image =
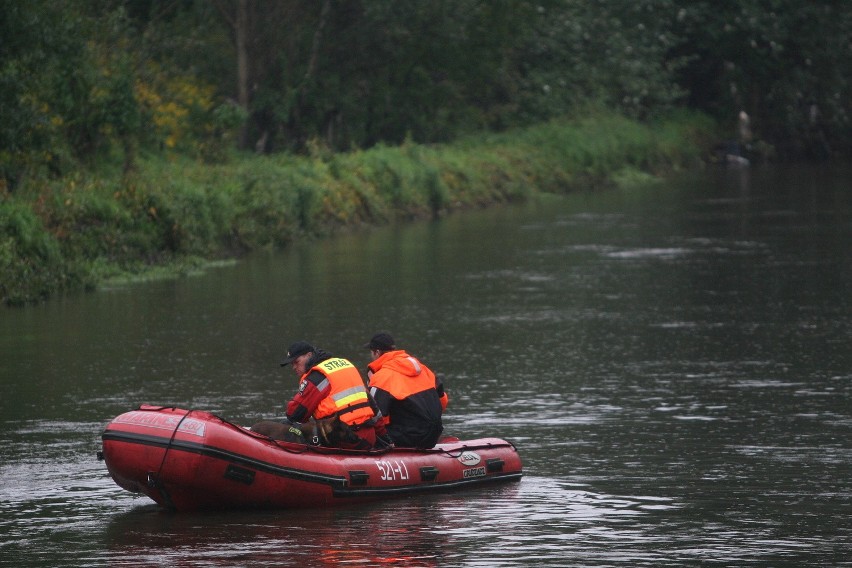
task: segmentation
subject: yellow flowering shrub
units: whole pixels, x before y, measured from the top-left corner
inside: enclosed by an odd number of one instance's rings
[[[193,152],[197,152],[201,147],[203,136],[210,131],[211,112],[214,107],[214,87],[199,82],[196,78],[186,75],[170,76],[153,63],[148,66],[148,77],[137,79],[135,86],[135,95],[143,114],[147,116],[153,129],[152,135],[155,141],[166,148]]]

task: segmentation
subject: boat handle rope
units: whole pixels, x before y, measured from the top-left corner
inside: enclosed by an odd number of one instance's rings
[[[165,488],[160,483],[159,479],[168,453],[173,444],[174,439],[182,423],[194,410],[190,409],[181,418],[173,431],[169,441],[165,449],[161,463],[155,475],[152,476],[152,472],[149,472],[147,482],[149,487],[159,489],[163,493],[167,500],[170,500],[168,496],[165,492]]]
[[[458,458],[466,452],[470,451],[474,451],[482,449],[489,449],[493,447],[498,447],[504,444],[494,444],[488,443],[488,444],[473,446],[464,446],[457,450],[451,450],[443,449],[437,450],[440,452],[452,458]],[[505,443],[509,445],[516,449],[514,445],[510,441]]]

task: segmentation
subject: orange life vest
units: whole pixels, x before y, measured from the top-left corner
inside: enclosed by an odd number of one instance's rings
[[[359,425],[374,416],[363,380],[358,370],[352,363],[345,359],[332,357],[319,363],[310,369],[301,377],[303,382],[311,371],[317,371],[324,375],[329,382],[331,390],[329,395],[320,402],[313,415],[315,419],[327,418],[337,414],[342,422],[351,425]]]
[[[436,378],[432,371],[413,357],[408,355],[403,349],[384,353],[367,366],[373,373],[370,378],[370,386],[380,388],[388,392],[396,399],[401,400],[423,391],[436,388]]]

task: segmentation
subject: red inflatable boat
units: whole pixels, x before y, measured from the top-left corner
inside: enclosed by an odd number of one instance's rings
[[[228,422],[207,412],[166,407],[143,406],[112,419],[103,433],[103,458],[112,477],[118,485],[134,493],[143,493],[164,507],[180,511],[204,509],[241,508],[299,508],[336,505],[391,497],[416,492],[444,490],[498,481],[520,480],[523,466],[514,446],[507,441],[491,438],[441,443],[431,450],[395,449],[371,452],[332,449],[274,440]]]

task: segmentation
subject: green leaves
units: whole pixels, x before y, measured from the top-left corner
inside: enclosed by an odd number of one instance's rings
[[[584,112],[588,106],[606,107],[646,121],[683,105],[700,109],[727,123],[732,137],[738,112],[747,111],[756,137],[776,145],[783,156],[833,156],[852,149],[852,4],[845,0],[748,0],[715,3],[705,0],[429,0],[402,2],[391,0],[253,0],[167,1],[69,0],[64,2],[0,0],[0,185],[13,192],[27,175],[56,176],[78,167],[122,164],[131,170],[136,153],[146,151],[184,154],[213,163],[227,159],[230,149],[307,153],[317,143],[333,152],[385,144],[446,142],[480,130],[497,131]]]

